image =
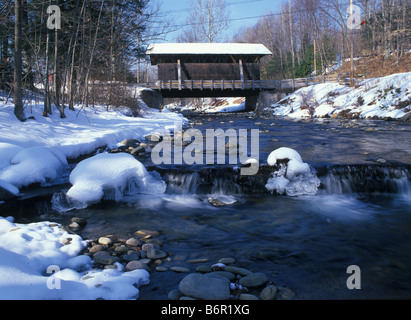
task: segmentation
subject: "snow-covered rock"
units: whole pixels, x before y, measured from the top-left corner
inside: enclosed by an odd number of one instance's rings
[[[20,224],[14,223],[11,217],[6,218],[0,217],[0,300],[68,300],[95,299],[99,298],[108,299],[128,299],[137,298],[139,293],[138,287],[149,283],[149,273],[144,270],[136,270],[129,272],[124,272],[124,267],[118,263],[116,269],[92,270],[92,260],[87,256],[78,255],[87,244],[80,236],[71,234],[63,230],[60,225],[48,222],[43,222],[28,224]],[[64,242],[68,238],[72,239],[68,242]]]
[[[283,147],[273,151],[268,157],[267,162],[270,166],[277,166],[278,170],[272,173],[271,177],[269,178],[265,187],[272,193],[283,194],[291,196],[312,195],[316,194],[320,185],[320,181],[317,177],[313,168],[312,168],[306,163],[304,163],[299,153],[291,148]]]
[[[115,200],[120,200],[125,193],[138,193],[155,194],[164,193],[166,189],[165,182],[151,175],[142,164],[131,155],[124,153],[118,153],[114,154],[108,153],[103,153],[82,161],[76,167],[70,174],[70,182],[73,186],[67,191],[67,197],[70,201],[85,204],[91,204],[99,201],[104,198],[109,198]]]
[[[68,164],[65,156],[61,152],[54,148],[40,147],[32,147],[30,148],[22,149],[12,158],[9,166],[7,166],[0,171],[0,180],[3,180],[13,185],[18,188],[35,183],[39,183],[43,184],[48,181],[56,179],[62,175]]]

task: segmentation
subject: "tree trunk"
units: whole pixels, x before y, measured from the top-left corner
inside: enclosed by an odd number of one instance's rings
[[[22,97],[22,35],[22,0],[16,0],[15,3],[15,52],[14,85],[14,102],[15,106],[14,111],[15,116],[21,121],[25,121]]]

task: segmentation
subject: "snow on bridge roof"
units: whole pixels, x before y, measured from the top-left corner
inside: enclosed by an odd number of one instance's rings
[[[148,46],[147,51],[148,55],[176,55],[180,54],[185,55],[262,55],[273,55],[263,44],[243,43],[156,43]]]

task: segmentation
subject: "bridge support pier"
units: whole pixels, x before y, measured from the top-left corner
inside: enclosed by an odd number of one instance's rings
[[[140,94],[141,97],[143,101],[148,107],[153,108],[160,110],[163,105],[163,96],[161,92],[156,91],[148,89],[146,90],[142,90]]]
[[[272,90],[262,90],[256,95],[251,96],[247,96],[245,102],[245,110],[246,112],[253,111],[261,111],[265,108],[275,103],[280,100],[280,96],[281,96],[279,93]]]

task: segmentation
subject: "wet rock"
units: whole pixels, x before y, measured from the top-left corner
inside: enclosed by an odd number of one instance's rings
[[[118,253],[123,254],[127,252],[128,250],[128,248],[124,245],[119,245],[121,246],[117,246],[114,251]]]
[[[227,265],[232,264],[236,261],[235,260],[234,258],[227,257],[229,258],[222,258],[217,262]]]
[[[232,273],[241,275],[242,276],[246,276],[252,274],[252,272],[244,268],[233,266],[226,266],[225,265],[224,270]]]
[[[93,257],[94,262],[98,264],[107,265],[111,265],[120,260],[118,259],[120,258],[109,255],[95,254]]]
[[[126,262],[130,262],[134,260],[138,260],[140,257],[140,256],[138,252],[134,252],[136,253],[126,254],[122,256],[122,260],[124,260]]]
[[[207,273],[212,271],[210,266],[206,265],[200,265],[196,267],[196,271],[199,272],[203,273]]]
[[[265,274],[260,272],[255,272],[257,273],[248,274],[250,275],[245,276],[239,280],[239,284],[245,287],[250,288],[254,288],[259,287],[263,285],[267,282],[267,278]]]
[[[136,139],[127,139],[123,140],[120,144],[124,146],[129,147],[135,148],[139,146],[140,145],[140,141]]]
[[[185,267],[178,266],[174,266],[169,269],[171,270],[178,273],[186,273],[190,272],[190,269],[189,269]]]
[[[77,217],[73,217],[71,220],[72,223],[76,223],[82,228],[84,228],[87,224],[87,220],[85,218]]]
[[[220,277],[209,277],[209,276],[197,273],[193,273],[188,275],[181,281],[179,285],[179,289],[184,295],[196,298],[207,300],[227,300],[230,296],[230,283],[228,279]]]
[[[284,300],[289,300],[294,298],[295,297],[295,293],[290,289],[286,287],[278,287],[278,289],[279,297]]]
[[[135,234],[140,236],[143,237],[148,235],[155,236],[159,235],[159,232],[158,231],[150,230],[139,230],[135,232]]]
[[[159,249],[154,248],[150,247],[147,251],[147,258],[152,259],[161,259],[166,257],[167,255],[167,253]]]
[[[146,152],[146,149],[144,147],[138,146],[140,147],[133,148],[130,152],[131,155],[136,156],[138,155]]]
[[[252,294],[242,293],[239,296],[239,300],[258,300],[260,299],[256,296]]]
[[[168,299],[171,300],[179,300],[179,298],[183,295],[179,289],[175,289],[171,291],[170,291],[168,295]]]
[[[73,230],[73,231],[77,231],[81,229],[80,225],[76,222],[72,222],[69,224],[69,228]]]
[[[208,276],[215,276],[222,277],[226,278],[231,281],[235,280],[236,277],[233,273],[225,271],[212,271],[214,272],[208,273]]]
[[[105,246],[99,244],[97,245],[96,245],[90,248],[89,251],[92,254],[94,254],[101,251],[105,250]]]
[[[209,197],[208,200],[209,203],[216,207],[219,207],[233,204],[237,201],[231,196],[219,195],[217,196]]]
[[[140,245],[141,245],[141,241],[139,239],[133,238],[128,238],[130,239],[126,240],[126,245],[128,245],[132,247],[136,247]]]
[[[147,271],[150,271],[149,267],[144,263],[139,260],[136,260],[128,262],[125,268],[126,271],[132,271],[138,269],[143,269]]]
[[[166,267],[158,266],[154,269],[158,272],[163,272],[168,271],[168,268]]]
[[[98,243],[102,245],[108,245],[112,244],[112,240],[110,238],[106,237],[101,237],[98,239]]]
[[[260,298],[263,300],[274,300],[277,292],[277,287],[273,285],[270,285],[268,286],[262,290],[260,294]]]

